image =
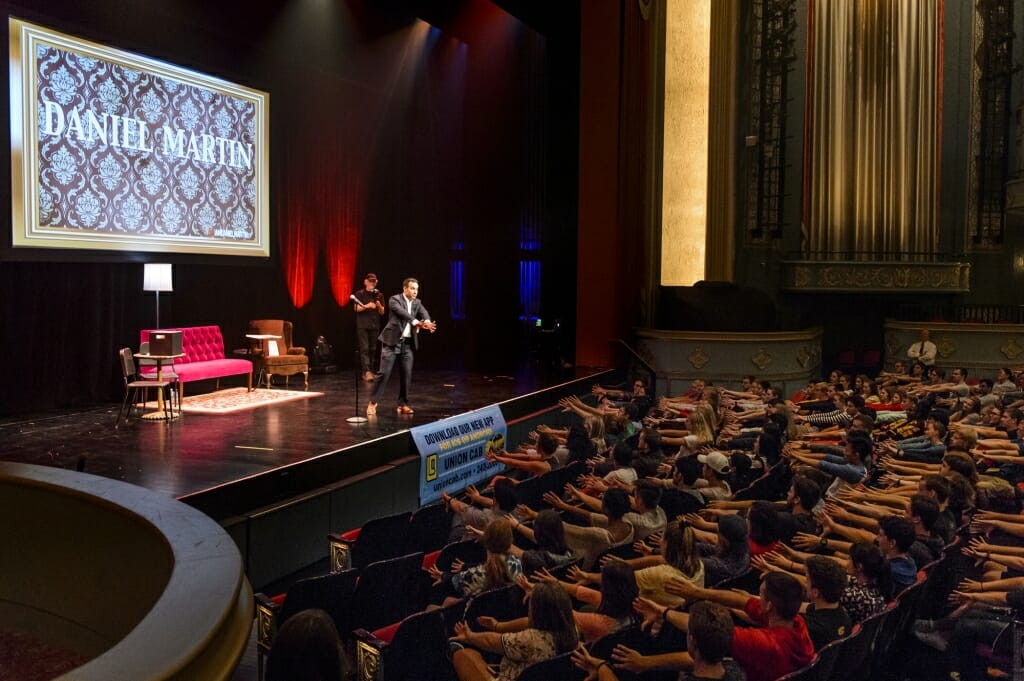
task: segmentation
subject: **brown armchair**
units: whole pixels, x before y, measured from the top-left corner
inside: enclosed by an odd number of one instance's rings
[[[285,377],[285,385],[288,385],[288,377],[300,373],[304,375],[304,388],[308,390],[309,361],[304,347],[293,345],[293,326],[291,322],[283,320],[251,320],[247,333],[279,336],[277,343],[278,354],[274,355],[270,350],[272,341],[261,342],[254,345],[251,356],[255,368],[266,373],[266,387],[271,388],[271,375],[280,375]]]

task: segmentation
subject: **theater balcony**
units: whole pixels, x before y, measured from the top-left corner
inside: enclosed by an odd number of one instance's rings
[[[961,294],[970,292],[970,278],[971,264],[959,256],[933,253],[888,253],[884,254],[857,252],[839,253],[835,252],[825,253],[804,252],[783,260],[782,288],[790,292],[829,293],[848,292],[869,293]]]
[[[253,598],[238,549],[220,525],[189,506],[146,489],[115,480],[47,466],[0,462],[0,538],[0,575],[0,641],[30,641],[32,650],[45,650],[48,655],[22,654],[0,644],[0,668],[10,674],[5,678],[41,678],[40,670],[54,670],[56,663],[71,660],[75,667],[57,669],[58,679],[94,680],[203,679],[213,681],[229,679],[246,645],[253,620]]]

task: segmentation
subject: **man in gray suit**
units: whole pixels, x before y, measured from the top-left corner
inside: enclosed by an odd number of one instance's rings
[[[374,384],[366,412],[369,417],[376,414],[377,404],[389,380],[396,358],[399,362],[401,382],[397,410],[399,414],[412,414],[413,410],[408,404],[408,397],[414,358],[414,350],[418,348],[418,333],[421,328],[433,333],[436,329],[436,323],[430,320],[430,315],[418,298],[418,281],[413,278],[408,278],[403,281],[403,292],[391,297],[388,304],[389,314],[388,321],[378,338],[383,345],[379,370],[374,380]]]

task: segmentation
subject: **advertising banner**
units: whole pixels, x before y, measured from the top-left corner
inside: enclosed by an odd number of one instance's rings
[[[439,500],[442,492],[452,493],[460,491],[468,485],[488,480],[503,469],[502,464],[489,462],[485,457],[487,450],[498,450],[504,448],[507,434],[505,420],[497,404],[411,429],[411,433],[421,458],[420,491],[420,506]]]

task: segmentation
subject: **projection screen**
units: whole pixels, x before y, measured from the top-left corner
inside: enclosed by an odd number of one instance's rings
[[[268,179],[268,94],[142,56],[92,43],[10,18],[10,90],[12,165],[12,247],[45,248],[269,256]]]

